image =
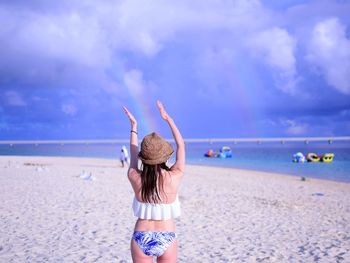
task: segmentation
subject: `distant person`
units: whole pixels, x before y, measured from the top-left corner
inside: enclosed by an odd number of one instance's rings
[[[167,122],[171,130],[176,143],[176,160],[173,166],[169,168],[166,164],[168,160],[174,151],[172,145],[154,132],[144,137],[141,143],[141,150],[139,153],[137,126],[137,121],[127,108],[123,108],[130,121],[131,125],[130,146],[131,160],[128,172],[128,177],[134,191],[135,196],[132,207],[137,220],[131,242],[131,251],[133,262],[153,262],[153,257],[157,257],[157,262],[165,262],[169,263],[176,262],[177,258],[177,245],[174,218],[180,216],[180,203],[178,197],[178,190],[185,168],[185,147],[183,139],[178,129],[173,120],[166,112],[160,101],[156,101],[159,109],[161,117]],[[142,162],[141,170],[138,167],[138,157]]]
[[[126,146],[122,146],[120,156],[120,160],[123,168],[126,165],[124,164],[125,162],[128,166],[129,162],[128,160],[129,158],[128,152]]]

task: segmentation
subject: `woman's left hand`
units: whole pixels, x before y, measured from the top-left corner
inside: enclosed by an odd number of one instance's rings
[[[135,118],[128,109],[124,106],[123,108],[125,113],[129,119],[132,127],[136,127],[137,126],[137,122]]]

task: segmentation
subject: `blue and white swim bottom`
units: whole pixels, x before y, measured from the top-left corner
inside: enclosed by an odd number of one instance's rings
[[[176,233],[174,232],[164,232],[142,231],[135,231],[132,238],[133,238],[145,255],[150,256],[154,256],[158,257],[162,255],[171,244],[176,238]]]

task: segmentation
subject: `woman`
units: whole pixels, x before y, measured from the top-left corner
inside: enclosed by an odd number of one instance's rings
[[[126,148],[127,147],[123,145],[121,149],[120,158],[121,164],[124,169],[124,165],[125,167],[124,163],[126,163],[128,166],[128,152]]]
[[[176,262],[177,256],[177,247],[174,218],[180,216],[180,205],[177,194],[181,179],[183,175],[185,166],[185,145],[182,137],[172,118],[168,115],[160,101],[156,101],[159,109],[161,117],[167,122],[171,130],[176,143],[176,163],[170,168],[165,164],[173,152],[172,146],[157,134],[153,133],[145,136],[141,144],[141,150],[139,153],[137,131],[137,122],[133,115],[124,106],[124,110],[129,119],[131,124],[130,147],[130,152],[131,158],[128,173],[128,177],[135,194],[133,205],[134,215],[138,218],[135,227],[131,242],[131,251],[133,262],[152,262],[154,256],[157,256],[157,262]],[[141,170],[138,169],[138,157],[142,162]]]

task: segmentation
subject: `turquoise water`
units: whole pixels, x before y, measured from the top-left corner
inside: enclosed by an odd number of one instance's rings
[[[224,144],[231,147],[233,154],[233,159],[224,159],[197,157],[199,153],[204,152],[209,148],[214,150],[218,150],[222,144],[203,145],[199,144],[188,147],[188,162],[196,164],[201,164],[225,167],[230,167],[246,169],[250,169],[262,171],[283,173],[291,175],[302,176],[332,180],[350,182],[350,142],[335,142],[329,145],[327,142],[319,143],[311,142],[307,145],[302,142],[281,144],[279,143],[267,143],[258,145],[253,143],[229,144]],[[319,154],[330,153],[334,153],[335,157],[333,163],[292,163],[292,156],[297,152],[301,152],[305,155],[310,152]]]
[[[312,142],[305,144],[302,142],[270,143],[257,144],[253,143],[216,143],[212,144],[206,143],[187,143],[187,155],[186,159],[188,164],[199,164],[213,166],[249,169],[271,172],[278,172],[293,175],[325,179],[330,180],[350,182],[350,142],[336,142],[330,144],[323,142]],[[64,156],[87,157],[107,158],[111,159],[118,158],[122,144],[67,144],[63,145],[47,144],[41,145],[13,145],[12,147],[8,145],[0,145],[0,155],[51,156]],[[329,153],[334,153],[335,157],[333,163],[292,163],[292,155],[300,151],[306,155],[309,152],[314,152],[318,154]],[[225,145],[230,146],[233,153],[233,158],[228,159],[210,158],[204,157],[204,153],[210,149],[216,151]]]

